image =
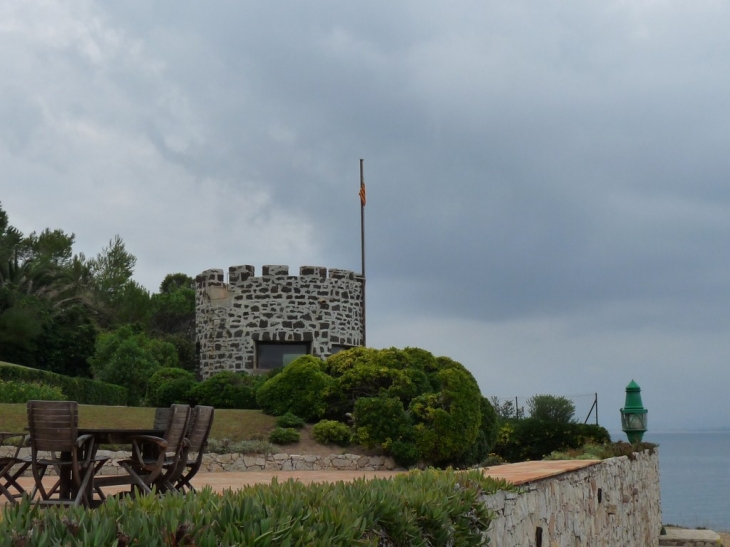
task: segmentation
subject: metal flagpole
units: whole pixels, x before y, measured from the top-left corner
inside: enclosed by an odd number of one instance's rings
[[[361,205],[361,264],[362,286],[362,346],[366,346],[366,305],[365,288],[366,284],[365,269],[365,235],[364,212],[366,201],[366,192],[364,180],[363,164],[364,160],[360,158],[360,188],[359,193]]]

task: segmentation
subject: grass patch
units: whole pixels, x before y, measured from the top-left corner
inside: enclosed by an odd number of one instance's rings
[[[210,436],[211,439],[227,439],[233,442],[264,439],[276,426],[274,417],[265,415],[259,410],[216,410],[214,421]],[[79,426],[89,428],[151,428],[154,421],[155,408],[137,407],[79,405]],[[0,431],[9,431],[20,432],[27,428],[27,413],[25,404],[0,404]]]

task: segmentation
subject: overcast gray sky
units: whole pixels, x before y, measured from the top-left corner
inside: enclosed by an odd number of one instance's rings
[[[360,270],[359,159],[365,158],[369,346],[417,346],[460,361],[475,374],[485,395],[515,396],[598,393],[600,424],[617,431],[625,387],[632,378],[640,384],[653,429],[730,427],[730,156],[727,152],[730,111],[730,3],[718,1],[583,0],[418,2],[414,1],[203,2],[127,0],[123,2],[6,0],[0,4],[0,200],[13,225],[27,233],[49,227],[76,233],[76,251],[94,256],[118,233],[138,260],[135,279],[154,292],[166,273],[183,272],[193,276],[209,268],[268,264],[311,265]]]

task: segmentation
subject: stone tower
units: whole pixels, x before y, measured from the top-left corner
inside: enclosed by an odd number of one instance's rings
[[[314,266],[301,266],[299,276],[290,276],[288,266],[264,265],[260,277],[255,277],[255,267],[248,265],[229,267],[227,284],[222,269],[208,269],[196,277],[196,335],[200,358],[200,375],[203,379],[225,370],[255,373],[285,365],[301,354],[311,354],[324,359],[340,350],[362,344],[363,324],[363,277],[347,270],[330,269]]]

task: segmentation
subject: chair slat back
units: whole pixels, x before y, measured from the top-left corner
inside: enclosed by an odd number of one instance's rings
[[[70,452],[74,450],[75,442],[78,436],[78,405],[76,401],[27,401],[27,414],[31,447],[33,451]]]
[[[190,409],[189,405],[173,404],[170,408],[170,416],[164,437],[168,444],[167,452],[177,452],[179,451],[186,433],[188,421],[190,416]]]
[[[169,422],[170,417],[171,409],[170,407],[160,407],[156,408],[153,427],[155,429],[161,430],[165,430]]]
[[[214,417],[214,407],[210,406],[201,406],[199,405],[193,408],[189,426],[188,427],[187,437],[190,443],[189,452],[199,453],[203,449],[207,441],[212,425]]]

